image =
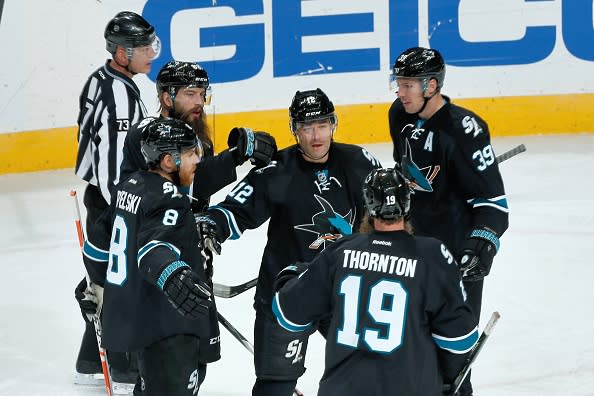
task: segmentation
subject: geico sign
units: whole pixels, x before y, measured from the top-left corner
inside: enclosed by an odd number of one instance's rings
[[[176,27],[173,21],[176,14],[196,10],[224,11],[231,14],[235,22],[221,26],[211,26],[202,18],[196,18],[190,28],[201,50],[227,46],[234,48],[226,58],[192,59],[201,63],[212,75],[212,82],[227,82],[248,79],[258,74],[263,67],[265,55],[272,56],[272,78],[317,73],[337,73],[380,70],[380,48],[388,46],[391,61],[405,48],[419,45],[419,36],[428,38],[430,46],[441,51],[449,64],[464,67],[531,64],[547,58],[555,47],[558,28],[566,49],[575,58],[594,62],[593,0],[567,0],[560,2],[548,0],[502,0],[495,2],[480,0],[428,0],[427,32],[419,32],[419,0],[390,0],[386,5],[389,15],[376,15],[372,12],[364,12],[302,16],[302,0],[271,0],[271,16],[265,15],[263,0],[148,0],[142,13],[156,28],[163,44],[163,51],[153,68],[150,76],[154,79],[160,67],[172,58],[171,41],[193,41],[185,37],[171,36]],[[372,42],[364,48],[307,51],[303,50],[303,39],[312,41],[318,36],[335,35],[337,41],[349,41],[347,34],[375,33],[374,18],[388,21],[389,38],[385,42]],[[516,31],[516,37],[498,41],[491,39],[472,40],[464,37],[461,30],[478,15],[484,17],[496,35]],[[548,8],[548,13],[536,13],[530,18],[523,18],[524,11],[535,7]],[[267,38],[265,31],[265,21],[270,21],[272,36]],[[484,9],[474,12],[463,13],[465,8],[472,7],[476,10],[477,4]],[[266,40],[271,40],[272,54],[265,53]],[[473,29],[480,32],[482,25],[476,22]],[[489,20],[487,15],[494,12],[497,16]],[[251,23],[245,23],[246,17],[251,17]],[[559,21],[551,25],[552,18]],[[540,14],[543,22],[538,24]]]

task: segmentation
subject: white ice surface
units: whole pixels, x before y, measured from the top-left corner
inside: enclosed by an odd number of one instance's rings
[[[473,381],[477,396],[522,395],[594,395],[594,262],[592,255],[594,244],[594,135],[498,138],[492,142],[496,152],[501,153],[520,143],[525,143],[528,151],[500,165],[511,211],[510,227],[502,239],[502,246],[485,286],[481,330],[492,311],[498,310],[503,316],[475,366]],[[68,194],[72,187],[82,193],[84,184],[75,177],[72,170],[0,176],[0,268],[2,272],[0,287],[0,395],[14,396],[59,395],[105,395],[104,389],[72,385],[74,363],[84,326],[72,291],[84,273],[74,227],[72,201]],[[251,355],[222,328],[222,360],[210,365],[200,394],[218,396],[249,395],[254,378]],[[230,285],[241,283],[257,275],[261,252],[265,242],[265,228],[246,232],[240,240],[225,242],[223,254],[215,263],[215,281]],[[252,305],[253,290],[230,300],[219,299],[219,310],[251,341],[254,313]],[[323,367],[323,340],[317,333],[311,339],[306,360],[307,371],[297,385],[308,396],[315,395]],[[386,166],[391,165],[391,144],[367,145]],[[214,196],[217,203],[229,189]]]

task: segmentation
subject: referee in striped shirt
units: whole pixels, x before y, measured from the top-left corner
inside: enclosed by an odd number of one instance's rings
[[[124,140],[129,128],[147,116],[147,111],[141,99],[139,89],[132,79],[138,73],[146,74],[150,72],[152,61],[160,54],[160,43],[154,28],[141,16],[133,12],[125,11],[119,13],[109,21],[105,29],[106,49],[111,55],[104,65],[91,74],[82,91],[79,101],[80,109],[78,119],[78,149],[75,173],[88,183],[84,195],[84,203],[87,212],[86,223],[87,234],[93,231],[91,226],[108,206],[111,200],[111,191],[118,182]],[[89,384],[93,383],[93,374],[101,372],[97,343],[92,323],[86,321],[86,326],[76,364],[76,383]],[[75,296],[80,300],[85,298],[83,292],[86,287],[85,279],[76,287]],[[115,360],[110,359],[114,370],[119,366]]]

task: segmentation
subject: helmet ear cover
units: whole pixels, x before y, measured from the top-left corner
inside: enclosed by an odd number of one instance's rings
[[[338,122],[334,106],[328,97],[320,88],[314,90],[302,91],[297,91],[294,96],[291,104],[289,108],[290,129],[294,136],[298,130],[300,124],[329,119],[334,128],[336,127]]]
[[[398,166],[394,168],[381,168],[372,170],[366,178],[363,184],[363,196],[366,208],[370,216],[379,218],[385,220],[395,220],[408,215],[410,208],[410,190],[409,183],[400,170]]]

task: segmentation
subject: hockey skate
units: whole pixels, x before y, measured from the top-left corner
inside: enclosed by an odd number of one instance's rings
[[[135,366],[132,370],[129,366],[125,371],[122,371],[117,368],[112,366],[110,367],[110,371],[112,382],[112,386],[114,395],[132,395],[139,374]]]
[[[94,329],[90,323],[85,322],[85,332],[82,337],[81,344],[77,358],[75,367],[76,371],[74,379],[74,383],[78,385],[103,386],[104,381],[102,371],[101,362],[98,353],[98,347],[94,332]]]
[[[76,365],[76,372],[74,378],[74,384],[78,385],[97,386],[102,386],[104,382],[100,361],[95,361],[77,360]]]

